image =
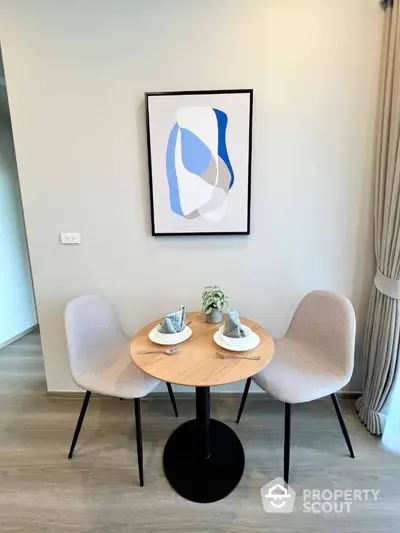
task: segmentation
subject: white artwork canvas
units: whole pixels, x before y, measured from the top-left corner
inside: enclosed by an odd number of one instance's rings
[[[147,126],[152,228],[152,235],[233,234],[250,234],[252,104],[253,90],[221,90],[214,91],[155,93],[146,93]]]

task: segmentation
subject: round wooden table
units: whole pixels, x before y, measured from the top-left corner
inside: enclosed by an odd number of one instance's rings
[[[273,340],[266,330],[257,324],[245,318],[241,318],[242,323],[248,326],[259,335],[261,342],[257,348],[248,352],[235,353],[219,347],[213,340],[213,335],[221,325],[208,324],[201,313],[187,313],[186,322],[191,321],[192,336],[186,341],[179,345],[180,351],[174,355],[158,354],[137,354],[138,351],[160,348],[148,339],[148,334],[162,319],[147,325],[132,340],[130,348],[131,356],[136,365],[143,371],[154,378],[170,383],[196,387],[196,418],[183,424],[172,433],[164,449],[163,463],[166,476],[172,487],[182,496],[192,501],[204,503],[217,501],[228,495],[236,486],[240,480],[244,469],[244,452],[241,442],[233,430],[221,422],[210,418],[210,387],[236,382],[250,377],[266,366],[272,359],[274,348]],[[236,359],[222,359],[216,356],[216,351],[223,354],[260,356],[260,360]]]

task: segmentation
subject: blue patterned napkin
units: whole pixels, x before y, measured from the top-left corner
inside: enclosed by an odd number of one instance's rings
[[[223,333],[224,336],[232,338],[241,338],[246,336],[246,335],[241,324],[239,315],[238,315],[237,311],[228,312],[228,316],[224,326]]]
[[[164,319],[163,323],[158,326],[158,332],[165,334],[172,334],[181,332],[185,328],[185,324],[186,306],[182,305],[180,311],[166,315],[165,319]]]

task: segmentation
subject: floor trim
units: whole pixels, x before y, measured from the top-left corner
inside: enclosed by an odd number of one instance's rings
[[[229,398],[236,399],[242,396],[243,391],[233,392],[213,392],[211,388],[211,394],[213,398]],[[362,394],[361,392],[349,391],[338,391],[337,394],[338,397],[344,399],[355,399],[359,398]],[[248,392],[248,398],[259,398],[263,396],[265,397],[267,401],[277,401],[273,396],[267,393],[263,392]],[[180,392],[174,390],[174,394],[177,398],[182,399],[193,399],[196,393]],[[165,397],[165,398],[169,398],[168,393],[163,391],[153,394],[151,394],[147,397],[157,399]],[[319,399],[323,399],[323,397]]]
[[[52,397],[71,398],[76,398],[84,395],[85,391],[48,391],[46,395]],[[237,399],[241,397],[242,392],[211,392],[211,396],[214,398]],[[347,391],[337,391],[337,396],[342,399],[358,399],[362,394],[361,392]],[[174,390],[174,395],[181,400],[193,400],[195,397],[195,393],[181,392]],[[142,399],[168,399],[169,397],[167,392],[162,391],[152,394],[150,394]],[[248,397],[255,398],[260,398],[263,394],[267,401],[277,401],[272,396],[266,393],[258,392],[249,392]],[[101,394],[93,393],[93,397],[119,400],[115,397],[109,397]]]
[[[38,324],[35,324],[35,325],[14,336],[8,340],[1,343],[0,344],[0,350],[4,348],[18,340],[30,333],[38,329]]]

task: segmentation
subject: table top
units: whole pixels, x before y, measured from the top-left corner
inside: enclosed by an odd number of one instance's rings
[[[241,318],[241,322],[251,328],[260,338],[260,345],[256,348],[247,352],[233,352],[225,350],[216,344],[213,339],[213,335],[222,324],[208,324],[204,315],[198,312],[186,314],[186,322],[191,321],[192,336],[186,341],[179,345],[180,351],[175,355],[157,354],[137,354],[138,351],[157,348],[164,349],[171,348],[154,344],[148,339],[148,334],[155,326],[163,321],[162,319],[149,324],[137,333],[131,341],[130,350],[131,356],[136,365],[145,373],[159,380],[179,385],[194,386],[213,386],[232,383],[251,377],[265,367],[272,360],[274,345],[272,338],[266,330],[259,325],[245,318]],[[242,355],[247,353],[260,356],[260,360],[236,359],[222,359],[216,356],[216,351],[223,354]]]

